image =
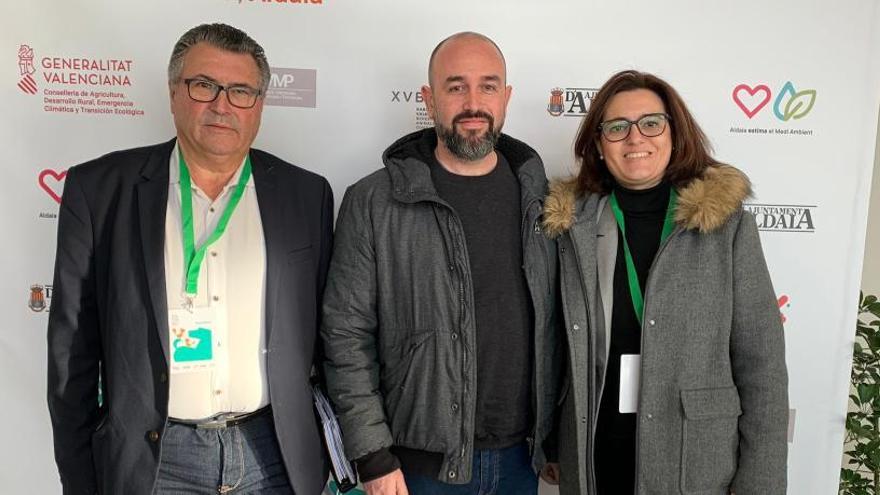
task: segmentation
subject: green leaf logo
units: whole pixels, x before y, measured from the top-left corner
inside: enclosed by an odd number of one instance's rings
[[[815,103],[817,91],[813,89],[797,91],[789,80],[778,94],[774,104],[774,113],[776,117],[783,121],[796,120],[804,117],[811,111]]]
[[[784,120],[795,119],[799,119],[807,115],[813,108],[816,98],[816,90],[803,90],[798,92],[786,103],[784,111]]]

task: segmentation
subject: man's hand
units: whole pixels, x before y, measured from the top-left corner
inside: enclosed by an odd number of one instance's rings
[[[374,480],[362,483],[367,495],[409,495],[405,484],[404,477],[401,470],[398,469],[388,474]]]
[[[559,485],[560,470],[559,463],[547,462],[543,467],[540,472],[540,476],[543,480],[549,484],[554,485]]]

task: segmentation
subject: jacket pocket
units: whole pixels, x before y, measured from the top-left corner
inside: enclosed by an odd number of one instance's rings
[[[393,390],[402,386],[412,366],[413,357],[417,349],[436,334],[436,330],[430,329],[407,330],[395,329],[390,329],[384,332],[390,336],[382,346],[382,364],[380,377],[383,388],[386,394],[393,392]]]
[[[436,402],[436,388],[429,385],[435,381],[443,382],[444,376],[438,376],[435,356],[437,329],[408,329],[397,335],[391,346],[384,351],[383,362],[380,375],[380,381],[387,420],[396,445],[427,450],[427,438],[432,430],[425,425],[437,426],[436,421],[431,420],[433,409],[426,409],[427,405]]]
[[[738,430],[738,418],[742,413],[739,395],[735,386],[719,388],[681,390],[681,399],[684,417],[682,424],[681,483],[683,494],[728,494],[729,486],[736,472],[739,435]]]
[[[107,450],[107,442],[111,440],[107,438],[112,429],[112,419],[108,412],[106,412],[91,435],[91,444],[93,463],[95,471],[97,483],[101,486],[105,480],[105,468],[108,467]],[[103,493],[103,489],[98,491]]]

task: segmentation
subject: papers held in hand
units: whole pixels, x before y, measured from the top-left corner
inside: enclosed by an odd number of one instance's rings
[[[351,464],[345,456],[340,427],[329,401],[317,384],[313,384],[313,391],[314,401],[322,424],[325,443],[332,463],[332,474],[340,492],[346,492],[357,486],[357,476]]]

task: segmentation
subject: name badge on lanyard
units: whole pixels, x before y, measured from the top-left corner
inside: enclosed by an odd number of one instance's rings
[[[170,370],[171,374],[185,373],[209,370],[215,367],[218,348],[221,340],[215,332],[215,321],[213,308],[196,307],[169,310],[169,316]]]
[[[185,272],[185,283],[182,304],[182,308],[169,310],[170,373],[174,374],[206,370],[215,367],[218,348],[226,337],[217,334],[216,327],[217,320],[214,309],[210,307],[194,307],[193,302],[198,293],[198,280],[201,266],[208,248],[222,236],[251,176],[251,167],[250,156],[246,157],[239,180],[215,228],[202,245],[196,248],[195,244],[191,177],[181,152],[179,150],[179,158],[183,257]]]
[[[619,401],[619,412],[623,414],[630,413],[636,413],[638,409],[640,382],[640,355],[632,354],[623,354],[620,358],[620,378]]]

